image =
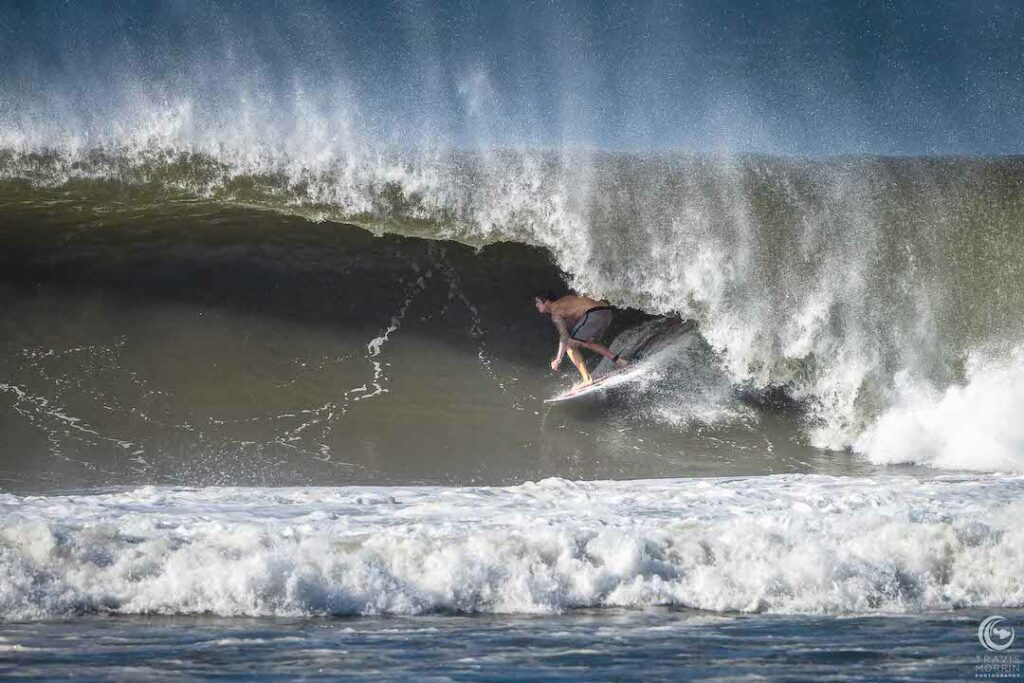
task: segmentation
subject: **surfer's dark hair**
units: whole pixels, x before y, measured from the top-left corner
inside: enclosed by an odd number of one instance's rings
[[[558,299],[558,298],[552,290],[548,289],[543,289],[545,290],[540,290],[534,293],[534,298],[543,301],[554,301]]]

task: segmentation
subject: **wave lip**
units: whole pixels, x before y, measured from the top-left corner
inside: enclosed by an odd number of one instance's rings
[[[154,488],[98,495],[0,498],[0,618],[9,619],[51,618],[78,613],[265,615],[417,614],[435,612],[548,613],[583,607],[671,605],[718,611],[801,613],[913,612],[977,606],[1024,606],[1024,585],[1016,571],[1024,555],[1024,530],[1014,522],[1023,510],[1024,477],[998,476],[920,480],[904,477],[850,479],[812,474],[755,478],[573,483],[555,478],[508,488],[378,487],[315,489]]]

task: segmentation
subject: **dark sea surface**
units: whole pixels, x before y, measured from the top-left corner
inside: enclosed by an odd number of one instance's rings
[[[437,616],[406,618],[314,619],[271,619],[200,617],[113,617],[85,620],[5,624],[1,629],[0,672],[28,680],[71,676],[115,680],[202,678],[253,680],[388,680],[521,681],[525,680],[898,681],[974,680],[991,665],[977,639],[977,623],[987,614],[974,611],[903,616],[842,617],[705,614],[681,610],[650,609],[641,611],[597,610],[554,616]],[[1003,610],[1009,619],[1021,624],[1021,610]]]

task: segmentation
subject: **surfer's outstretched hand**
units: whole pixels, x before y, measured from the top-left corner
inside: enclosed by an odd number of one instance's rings
[[[550,366],[553,372],[557,372],[559,368],[560,364],[560,359],[556,359],[551,362]]]

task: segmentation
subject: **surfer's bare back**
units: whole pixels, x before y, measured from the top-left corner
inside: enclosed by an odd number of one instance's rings
[[[627,365],[627,361],[594,340],[606,331],[612,321],[613,313],[607,301],[594,299],[584,296],[571,294],[557,298],[549,291],[540,291],[533,296],[537,311],[551,316],[552,321],[559,333],[559,343],[556,356],[551,363],[552,370],[557,371],[565,355],[569,357],[580,373],[583,380],[572,388],[589,385],[593,380],[578,348],[585,348],[613,361],[618,368]]]

